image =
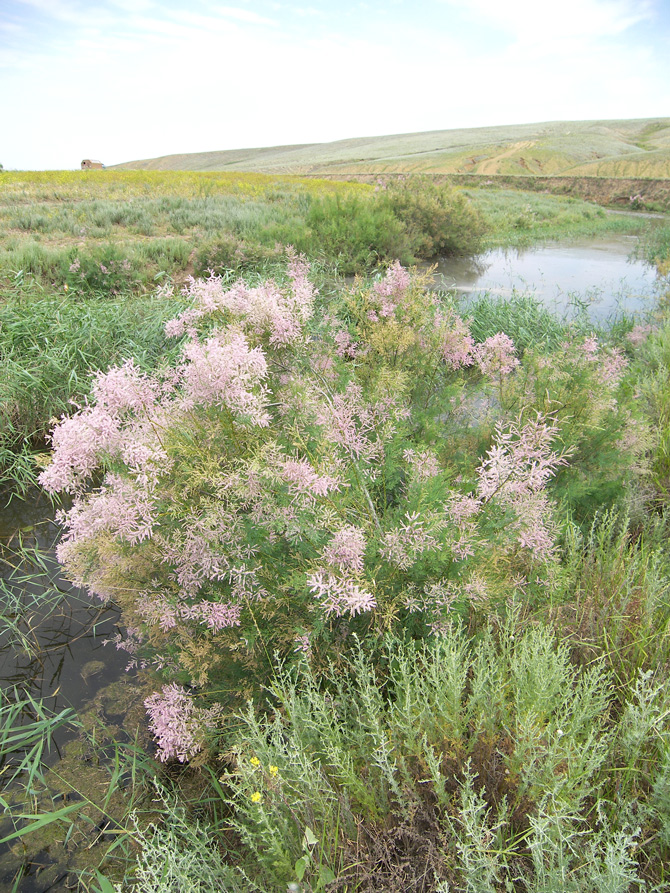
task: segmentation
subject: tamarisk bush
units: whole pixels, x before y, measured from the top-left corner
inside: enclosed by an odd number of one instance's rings
[[[370,287],[358,285],[333,315],[322,313],[304,261],[293,255],[284,281],[226,285],[216,276],[190,282],[185,291],[192,305],[165,327],[170,335],[184,338],[177,365],[149,375],[129,361],[96,376],[90,402],[54,428],[52,462],[40,476],[47,490],[72,494],[57,555],[72,579],[100,599],[117,601],[124,613],[130,662],[159,670],[167,685],[146,703],[165,758],[194,756],[215,716],[207,706],[195,706],[185,684],[222,704],[251,694],[272,670],[274,653],[297,659],[309,652],[319,661],[344,651],[352,637],[403,629],[420,636],[439,631],[454,613],[464,618],[526,584],[544,585],[555,561],[555,516],[546,485],[568,458],[551,415],[536,413],[500,421],[483,456],[473,456],[468,476],[454,474],[447,441],[434,437],[442,413],[463,390],[462,370],[474,365],[494,380],[515,374],[514,345],[503,334],[477,346],[454,307],[439,306],[422,284],[396,263]]]

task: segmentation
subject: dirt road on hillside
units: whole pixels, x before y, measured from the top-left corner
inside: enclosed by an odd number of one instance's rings
[[[508,149],[480,163],[475,170],[477,174],[491,175],[499,173],[499,162],[510,157],[520,150],[526,149],[532,147],[536,141],[522,141],[514,144]]]

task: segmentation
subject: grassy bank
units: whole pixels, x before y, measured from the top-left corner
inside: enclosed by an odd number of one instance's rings
[[[4,174],[0,199],[0,280],[7,281],[19,271],[37,277],[42,284],[82,292],[105,292],[113,296],[126,291],[148,291],[159,272],[178,277],[211,269],[249,269],[280,258],[287,244],[346,273],[362,272],[398,258],[406,262],[440,251],[475,251],[484,225],[460,192],[426,183],[416,190],[412,181],[381,193],[364,184],[337,183],[253,174],[210,174],[108,171],[95,173]]]
[[[366,184],[244,174],[173,172],[108,171],[4,174],[0,196],[0,280],[10,284],[17,274],[34,276],[43,287],[85,294],[147,293],[155,287],[156,277],[169,276],[180,282],[189,274],[202,275],[207,269],[258,270],[278,261],[287,244],[342,273],[365,272],[397,258],[406,263],[443,253],[474,253],[482,247],[497,245],[524,246],[540,240],[613,232],[637,233],[649,225],[640,218],[608,215],[595,205],[569,198],[484,189],[457,190],[419,178],[397,181],[380,190]]]
[[[611,234],[641,235],[652,229],[655,223],[642,216],[637,217],[633,214],[612,213],[601,207],[575,198],[551,196],[513,190],[467,189],[466,193],[487,222],[488,228],[484,241],[485,247],[510,247],[523,248],[544,241],[556,241]]]

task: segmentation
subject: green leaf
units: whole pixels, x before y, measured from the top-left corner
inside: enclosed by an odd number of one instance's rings
[[[55,811],[38,816],[31,816],[23,815],[18,817],[26,819],[31,818],[37,819],[30,824],[1,839],[0,840],[0,845],[38,830],[54,821],[61,819],[66,815],[81,807],[81,803],[74,803]]]
[[[97,888],[93,888],[94,893],[116,893],[115,888],[111,882],[96,869],[96,880],[101,885]]]
[[[295,864],[295,873],[299,881],[302,881],[309,863],[310,859],[309,854],[297,860]]]
[[[303,839],[303,847],[309,847],[314,846],[318,843],[317,839],[309,826],[306,826]]]
[[[334,881],[336,877],[334,873],[330,868],[326,866],[322,866],[319,871],[318,882],[318,886],[321,887]]]

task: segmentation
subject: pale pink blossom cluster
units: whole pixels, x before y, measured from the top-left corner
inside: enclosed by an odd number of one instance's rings
[[[303,654],[309,661],[312,653],[311,642],[309,634],[301,634],[296,636],[294,641],[295,643],[294,652]]]
[[[458,594],[454,582],[444,580],[440,580],[429,584],[420,592],[410,589],[405,597],[404,603],[407,610],[411,613],[426,613],[443,612],[449,609]]]
[[[618,348],[613,348],[602,357],[601,374],[601,380],[606,386],[614,388],[620,381],[628,365],[628,360]]]
[[[190,614],[190,619],[200,618],[201,622],[205,623],[209,628],[215,631],[219,631],[223,629],[239,626],[242,606],[237,604],[203,601],[191,607]]]
[[[513,423],[504,428],[501,423],[496,426],[494,445],[487,452],[487,456],[478,469],[478,492],[481,499],[487,501],[497,495],[509,499],[537,492],[545,486],[561,465],[565,465],[567,453],[558,454],[551,447],[558,434],[557,426],[538,413],[535,419],[522,425]]]
[[[373,292],[380,300],[379,314],[383,317],[391,317],[404,298],[411,281],[411,277],[408,271],[396,260],[388,269],[382,279],[374,283]]]
[[[331,475],[324,475],[317,473],[309,461],[305,458],[299,459],[291,459],[282,460],[280,468],[280,476],[289,487],[289,492],[300,494],[309,494],[315,496],[325,496],[330,492],[340,490],[342,482],[339,478]]]
[[[149,718],[150,728],[158,743],[158,758],[164,762],[173,757],[184,763],[202,749],[206,728],[215,724],[220,709],[218,705],[208,710],[196,706],[192,699],[182,687],[173,683],[162,687],[161,692],[156,692],[144,701]]]
[[[164,328],[165,333],[167,337],[180,337],[187,333],[192,337],[197,337],[197,333],[195,327],[195,323],[204,317],[206,311],[196,308],[188,308],[177,317],[166,322]]]
[[[403,458],[410,466],[412,478],[421,483],[431,479],[440,474],[441,469],[435,456],[429,450],[419,450],[418,452],[410,448],[403,451]]]
[[[195,512],[184,519],[183,528],[166,537],[159,533],[154,536],[154,541],[160,552],[162,563],[171,568],[170,575],[180,588],[182,599],[192,599],[206,581],[225,581],[231,586],[230,598],[257,597],[259,588],[253,567],[255,549],[244,537],[243,525],[237,513],[220,506],[217,510],[203,511],[199,517]]]
[[[144,474],[147,481],[168,470],[167,456],[157,443],[152,429],[145,428],[137,421],[154,409],[155,401],[160,388],[157,382],[143,374],[131,360],[120,366],[113,367],[106,373],[97,373],[92,388],[93,405],[85,407],[70,417],[63,418],[50,435],[53,449],[51,464],[39,475],[39,482],[50,492],[65,490],[70,493],[79,491],[99,466],[103,456],[112,457],[121,454],[137,475]]]
[[[469,519],[478,513],[481,507],[481,501],[472,496],[465,496],[455,493],[450,495],[447,504],[447,512],[451,519],[457,523],[460,523],[465,520]]]
[[[447,515],[457,526],[457,538],[451,539],[450,548],[455,560],[460,561],[475,554],[474,547],[477,530],[474,518],[481,509],[482,503],[480,499],[472,496],[451,493],[445,505]]]
[[[315,290],[308,278],[309,266],[303,259],[293,255],[289,261],[288,272],[291,287],[283,288],[271,279],[252,288],[241,279],[227,289],[223,279],[212,272],[207,279],[189,277],[182,293],[194,301],[194,307],[187,310],[166,325],[166,333],[175,337],[191,330],[194,323],[205,315],[222,314],[233,317],[247,332],[259,335],[267,334],[271,345],[282,348],[302,339],[304,323],[312,316]]]
[[[454,313],[450,312],[446,315],[439,311],[435,317],[435,324],[440,333],[440,350],[446,364],[453,369],[470,366],[474,361],[475,344],[468,327],[467,323]]]
[[[501,331],[486,339],[483,343],[476,345],[474,352],[474,357],[482,373],[487,376],[496,378],[510,373],[521,364],[516,356],[515,347],[511,338]]]
[[[593,333],[591,335],[585,338],[581,345],[577,345],[582,354],[588,359],[595,360],[597,356],[599,348],[599,344],[597,336]]]
[[[53,452],[51,464],[40,474],[38,479],[41,485],[50,492],[63,491],[71,493],[79,490],[98,467],[101,452],[111,453],[116,450],[120,443],[120,425],[119,418],[103,407],[95,406],[81,410],[71,417],[63,419],[56,427],[51,436]]]
[[[478,475],[478,495],[483,504],[495,498],[502,505],[511,507],[517,516],[512,529],[518,532],[518,542],[531,550],[535,558],[544,559],[550,557],[553,549],[553,536],[551,518],[551,503],[542,491],[559,466],[566,464],[567,451],[559,455],[550,447],[558,432],[555,425],[550,423],[539,413],[536,418],[523,424],[511,424],[505,431],[500,424],[496,428],[495,442],[477,471]]]
[[[98,372],[92,386],[92,395],[95,403],[100,407],[115,415],[128,411],[145,411],[153,405],[156,395],[156,382],[138,369],[133,360],[129,359],[120,366],[111,367],[106,373]]]
[[[242,606],[228,602],[217,602],[203,601],[193,604],[189,604],[184,602],[173,604],[162,594],[145,592],[140,594],[136,602],[136,608],[139,614],[149,625],[158,627],[164,631],[176,628],[180,621],[195,621],[207,625],[211,630],[218,631],[227,628],[239,626]]]
[[[363,400],[362,389],[359,385],[350,382],[344,393],[335,394],[317,410],[317,422],[325,428],[329,439],[340,446],[355,459],[370,463],[377,461],[383,456],[384,442],[395,431],[395,423],[398,419],[408,417],[406,408],[398,405],[394,399],[369,403]]]
[[[358,527],[350,525],[337,531],[324,551],[324,560],[331,566],[344,570],[352,570],[358,572],[363,570],[366,541],[364,531]]]
[[[162,631],[167,631],[176,627],[180,616],[179,607],[171,603],[164,594],[143,592],[138,595],[135,603],[135,607],[139,616],[150,625],[159,627]]]
[[[114,474],[108,474],[103,485],[94,495],[87,500],[76,498],[68,512],[60,517],[67,531],[57,548],[58,557],[65,556],[67,544],[71,542],[79,543],[95,539],[102,531],[108,531],[122,540],[131,544],[136,544],[150,537],[155,523],[151,493],[129,478]]]
[[[653,327],[647,324],[645,325],[639,324],[634,326],[632,330],[626,335],[628,341],[633,347],[638,347],[647,340],[649,334],[653,331]]]
[[[437,547],[438,541],[430,531],[427,522],[416,513],[405,513],[405,520],[397,527],[387,532],[384,536],[381,551],[382,556],[392,564],[402,570],[406,570],[414,564],[420,555]]]
[[[328,570],[321,570],[307,576],[307,583],[310,590],[319,601],[321,607],[327,615],[333,614],[337,616],[347,615],[354,616],[361,613],[373,610],[376,605],[376,600],[373,594],[362,588],[355,579],[345,576],[339,576]]]
[[[551,557],[555,550],[554,531],[549,519],[551,515],[551,505],[546,493],[535,493],[524,498],[522,504],[517,505],[518,516],[513,525],[513,529],[518,532],[518,541],[520,545],[530,550],[534,556],[544,559]]]
[[[600,364],[599,375],[600,381],[606,388],[615,389],[628,365],[628,359],[624,356],[619,348],[607,348],[600,345],[596,334],[591,334],[580,343],[573,345],[568,342],[561,346],[567,351],[576,349],[578,357],[584,362],[591,364]]]
[[[142,632],[139,628],[131,627],[127,627],[125,636],[119,631],[113,636],[107,639],[103,640],[103,645],[114,644],[117,651],[124,651],[129,654],[131,658],[125,668],[127,672],[142,665],[143,662],[138,661],[137,655],[144,641],[144,637]]]
[[[346,329],[341,329],[335,333],[334,340],[336,347],[336,353],[339,357],[352,359],[356,357],[357,351],[358,343],[354,341],[349,333]]]
[[[270,422],[266,406],[266,395],[262,383],[267,375],[267,362],[261,348],[250,348],[248,341],[242,333],[233,329],[219,330],[203,343],[191,342],[184,347],[183,356],[188,362],[183,365],[182,376],[184,395],[183,406],[188,407],[199,404],[225,406],[234,416],[246,416],[252,424],[265,426]]]

